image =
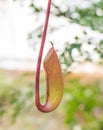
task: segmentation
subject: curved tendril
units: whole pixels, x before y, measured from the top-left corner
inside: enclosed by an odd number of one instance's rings
[[[37,108],[42,107],[42,105],[40,104],[40,100],[39,96],[40,98],[39,93],[39,84],[40,78],[39,80],[40,75],[40,71],[42,56],[44,47],[46,36],[47,29],[48,25],[49,18],[51,5],[51,0],[48,0],[47,11],[46,12],[46,16],[44,28],[42,36],[41,44],[40,48],[39,53],[37,64],[36,73],[35,86],[35,97],[36,95],[35,100]]]

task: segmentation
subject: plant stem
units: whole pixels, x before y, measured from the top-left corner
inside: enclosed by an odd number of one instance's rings
[[[51,0],[48,0],[47,10],[46,13],[46,17],[45,21],[44,28],[42,36],[41,44],[40,48],[39,53],[37,64],[36,72],[35,85],[35,97],[36,105],[38,106],[42,105],[40,103],[39,88],[40,76],[40,70],[42,58],[44,46],[46,38],[47,31],[49,19],[51,4]]]

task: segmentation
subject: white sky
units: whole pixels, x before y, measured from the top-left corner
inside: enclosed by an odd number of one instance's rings
[[[23,58],[28,57],[30,58],[33,53],[32,49],[30,48],[29,47],[26,38],[27,40],[27,35],[31,30],[33,27],[33,16],[29,15],[29,11],[26,7],[22,8],[19,3],[12,3],[12,2],[8,0],[5,4],[5,1],[4,3],[2,2],[0,7],[0,57],[14,57]]]

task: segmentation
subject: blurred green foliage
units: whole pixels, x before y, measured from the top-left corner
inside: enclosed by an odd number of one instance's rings
[[[66,118],[62,119],[66,122],[68,130],[74,130],[75,125],[79,125],[83,130],[102,130],[103,128],[103,100],[102,102],[103,96],[103,80],[101,76],[96,78],[92,75],[86,75],[81,74],[80,76],[76,76],[76,74],[66,74],[64,75],[65,81],[65,87],[63,101],[61,107],[59,107],[57,111],[59,110],[63,112],[58,114],[62,114]],[[0,77],[0,120],[5,117],[5,118],[9,119],[9,122],[15,122],[17,118],[21,118],[20,115],[26,115],[30,113],[36,112],[34,102],[34,85],[33,81],[34,77],[34,73],[30,72],[13,72],[11,71],[7,72],[3,70],[1,70]],[[45,81],[44,74],[42,74],[41,77],[42,95],[43,101],[45,96],[45,91],[43,90],[45,86]],[[51,115],[52,116],[53,112]]]
[[[54,8],[56,8],[57,11],[56,11],[55,15],[60,16],[58,17],[63,16],[69,20],[69,21],[77,23],[84,26],[88,26],[93,29],[98,31],[103,32],[103,25],[102,27],[103,19],[103,1],[101,0],[94,0],[96,1],[90,0],[92,1],[86,0],[79,2],[79,6],[78,4],[74,4],[74,6],[71,6],[70,2],[69,4],[69,0],[68,1],[64,1],[60,2],[63,3],[59,5],[61,6],[55,4],[55,3],[53,4]],[[65,7],[65,11],[63,10],[62,9],[63,5]]]
[[[75,42],[71,43],[68,42],[66,43],[65,44],[64,50],[62,52],[60,56],[60,60],[62,65],[63,65],[63,69],[66,71],[68,71],[68,68],[74,63],[82,63],[87,61],[88,62],[92,62],[96,63],[100,65],[103,65],[103,40],[95,41],[95,43],[93,43],[94,38],[92,38],[88,37],[86,32],[84,32],[85,37],[86,38],[82,39],[78,37],[79,36],[75,37]],[[94,54],[97,58],[98,56],[98,60],[95,60]],[[75,54],[74,56],[74,52],[76,52]]]
[[[8,77],[8,73],[6,71],[1,70],[0,73],[0,118],[2,118],[4,116],[12,117],[11,120],[11,122],[14,122],[19,114],[23,111],[29,111],[29,109],[33,107],[33,96],[34,94],[33,83],[27,81],[29,80],[26,80],[26,78],[30,78],[30,76],[33,76],[34,78],[34,74],[27,72],[26,72],[22,74],[22,73],[17,77],[13,76],[14,75],[16,75],[12,73],[19,73],[17,72],[11,72],[11,74],[10,74],[10,71],[9,74],[12,75],[12,76],[9,76]]]
[[[91,82],[87,80],[91,80],[89,78],[93,78],[93,74],[92,77],[88,77],[88,78],[85,82],[80,80],[78,77],[73,79],[73,78],[66,82],[65,91],[65,97],[67,97],[64,107],[66,119],[66,122],[69,126],[70,130],[73,130],[75,125],[79,125],[83,130],[102,130],[103,128],[103,100],[102,102],[103,96],[103,92],[101,92],[103,89],[103,85],[101,80],[92,79],[92,82]],[[85,76],[84,74],[84,78],[85,80]]]
[[[58,17],[63,16],[69,20],[69,21],[77,23],[84,26],[88,26],[94,30],[96,30],[100,32],[103,32],[103,25],[102,27],[103,19],[103,2],[102,0],[92,1],[87,0],[81,1],[82,2],[78,5],[74,4],[74,6],[70,6],[69,0],[68,1],[67,3],[67,1],[63,3],[66,8],[65,12],[64,10],[63,12],[62,9],[61,10],[60,6],[53,4],[54,6],[58,11],[56,11],[55,15],[60,16]]]

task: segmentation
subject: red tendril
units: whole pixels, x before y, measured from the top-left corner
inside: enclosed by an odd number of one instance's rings
[[[36,106],[41,108],[42,110],[44,108],[43,105],[40,104],[40,100],[39,96],[40,98],[39,93],[39,85],[40,77],[39,79],[40,75],[40,71],[42,56],[44,47],[46,36],[48,25],[50,12],[51,4],[51,0],[48,0],[47,11],[46,12],[46,16],[44,28],[42,36],[41,44],[38,58],[36,72],[35,87],[35,95],[36,97],[35,98]]]

